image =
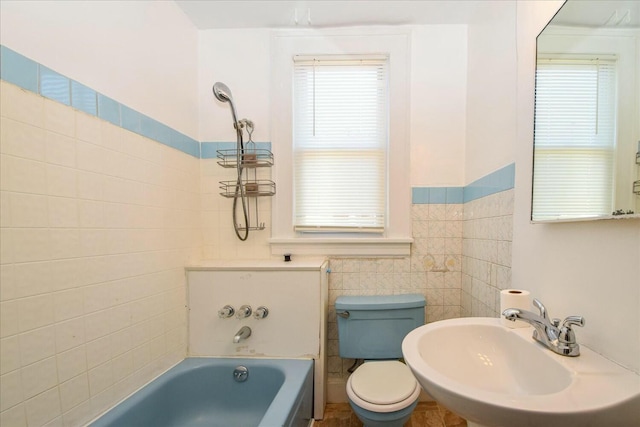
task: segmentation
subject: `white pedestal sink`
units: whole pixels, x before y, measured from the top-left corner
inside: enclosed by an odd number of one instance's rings
[[[640,426],[640,376],[582,346],[580,357],[568,357],[557,355],[531,339],[533,328],[508,329],[496,318],[460,318],[431,323],[413,330],[404,340],[402,347],[405,360],[424,389],[435,399],[469,421],[470,426],[507,427],[586,427],[636,427]]]

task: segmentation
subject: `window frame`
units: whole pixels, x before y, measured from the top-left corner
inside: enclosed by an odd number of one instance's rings
[[[409,143],[410,107],[409,96],[410,74],[410,33],[408,29],[359,29],[305,30],[284,30],[275,32],[272,38],[271,88],[272,100],[271,134],[274,157],[273,177],[277,185],[277,192],[272,201],[272,235],[269,241],[273,255],[292,253],[305,255],[392,256],[410,255],[411,233],[411,197],[409,159]],[[389,142],[387,162],[387,222],[383,233],[306,233],[294,231],[293,224],[293,114],[293,58],[297,55],[387,55],[389,59]]]

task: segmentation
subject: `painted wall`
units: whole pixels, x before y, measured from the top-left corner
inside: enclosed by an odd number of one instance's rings
[[[151,117],[192,137],[197,138],[198,111],[196,98],[197,82],[197,31],[175,3],[168,1],[70,1],[3,1],[0,5],[0,36],[2,44],[21,54]]]
[[[546,305],[552,316],[561,318],[571,315],[583,315],[586,319],[586,326],[576,331],[578,341],[611,359],[640,372],[640,220],[617,220],[548,224],[530,224],[533,123],[535,52],[535,37],[553,15],[562,2],[518,2],[518,94],[517,115],[518,131],[515,148],[516,156],[516,188],[514,213],[513,268],[513,287],[528,289]]]
[[[513,143],[516,133],[516,43],[514,35],[515,29],[515,2],[510,2],[501,7],[496,7],[492,22],[472,23],[468,29],[468,60],[467,87],[467,115],[465,163],[465,183],[470,183],[513,162],[514,158]]]

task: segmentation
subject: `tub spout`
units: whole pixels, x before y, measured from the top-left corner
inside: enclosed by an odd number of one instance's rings
[[[247,326],[243,326],[236,334],[233,339],[233,343],[238,343],[242,340],[246,339],[251,336],[251,329]]]

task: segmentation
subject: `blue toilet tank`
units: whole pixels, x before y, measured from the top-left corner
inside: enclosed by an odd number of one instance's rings
[[[407,295],[373,296],[341,296],[337,298],[335,305],[337,317],[339,340],[339,357],[359,359],[402,359],[401,343],[405,336],[412,330],[424,324],[425,320],[424,308],[426,304],[424,296],[417,294],[405,294]]]

